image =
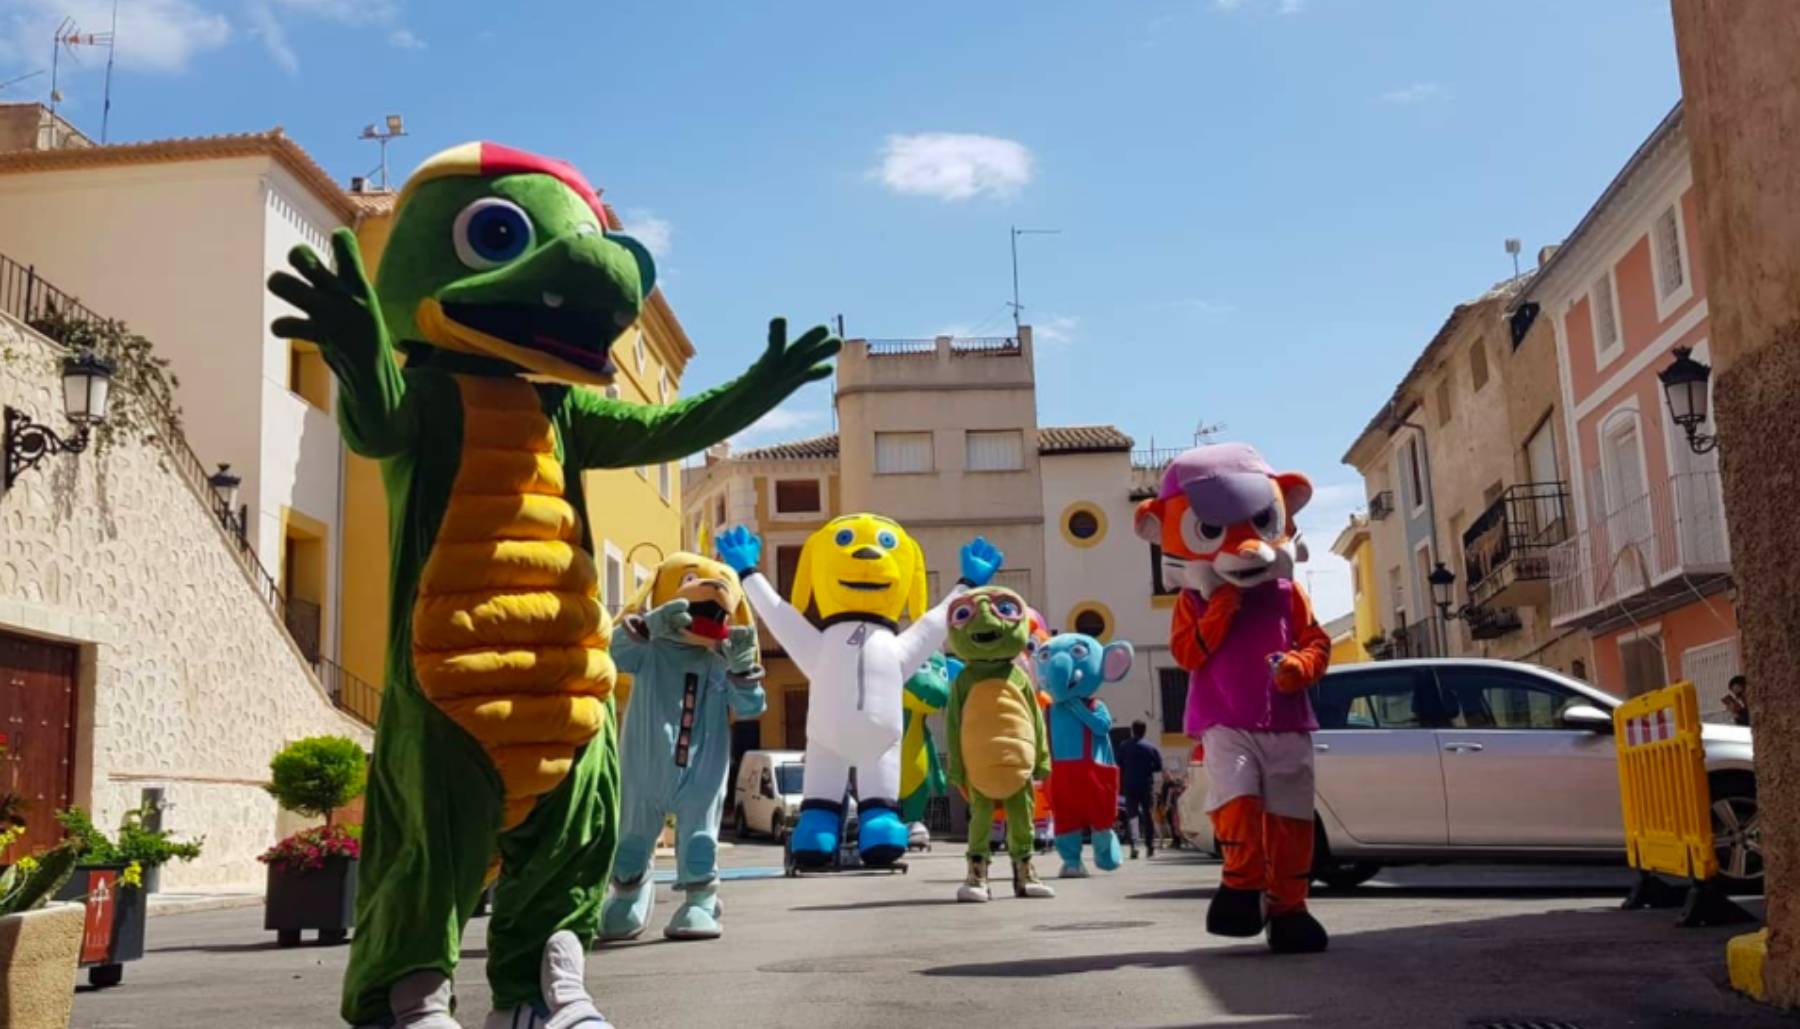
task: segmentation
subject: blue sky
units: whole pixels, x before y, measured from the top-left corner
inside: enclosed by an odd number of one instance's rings
[[[391,147],[397,174],[443,146],[483,137],[571,159],[656,247],[667,293],[700,351],[687,385],[721,382],[754,357],[771,314],[809,323],[842,314],[853,337],[1005,332],[1010,224],[1062,231],[1020,241],[1025,319],[1037,326],[1042,423],[1115,422],[1144,444],[1185,445],[1198,422],[1219,422],[1280,465],[1314,475],[1321,497],[1304,522],[1322,552],[1362,493],[1340,456],[1454,304],[1511,273],[1502,238],[1520,236],[1528,253],[1561,238],[1680,93],[1666,0],[1492,0],[1185,0],[985,3],[663,2],[408,0],[123,0],[111,133],[115,141],[284,127],[342,180],[376,163],[357,129],[396,110],[414,134]],[[86,29],[105,29],[109,0],[9,0],[0,14],[0,81],[48,65],[51,28],[68,12]],[[62,75],[67,114],[91,133],[99,129],[101,58],[90,56]],[[801,394],[751,438],[805,435],[831,428],[828,392]],[[1314,587],[1325,615],[1348,608],[1348,579],[1340,562],[1315,560]],[[42,97],[47,75],[0,91],[0,100]]]

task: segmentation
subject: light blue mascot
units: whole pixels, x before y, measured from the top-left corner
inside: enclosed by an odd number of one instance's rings
[[[1130,642],[1103,644],[1086,634],[1059,634],[1038,645],[1033,656],[1040,686],[1049,696],[1048,726],[1051,739],[1052,769],[1049,791],[1055,830],[1055,846],[1063,862],[1059,878],[1080,878],[1089,874],[1082,860],[1083,832],[1090,833],[1095,862],[1103,871],[1118,869],[1122,855],[1115,830],[1120,777],[1109,733],[1113,719],[1106,705],[1095,697],[1103,683],[1121,681],[1130,671],[1135,653]]]
[[[708,939],[720,937],[722,908],[717,897],[717,842],[730,758],[730,715],[753,719],[766,709],[756,632],[737,575],[719,562],[693,554],[677,553],[664,560],[612,637],[611,654],[619,670],[634,678],[621,737],[622,825],[610,892],[602,910],[602,940],[637,938],[648,924],[655,893],[651,873],[656,842],[670,813],[675,817],[676,887],[686,898],[663,931],[670,939]]]

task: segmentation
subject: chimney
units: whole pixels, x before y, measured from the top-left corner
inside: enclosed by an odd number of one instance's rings
[[[363,176],[355,176],[350,179],[350,192],[358,194],[367,192],[367,178]]]
[[[721,441],[707,448],[705,452],[705,466],[711,467],[729,458],[731,451],[730,441]]]
[[[1559,249],[1559,245],[1547,245],[1540,248],[1538,252],[1538,266],[1540,269],[1546,265]]]

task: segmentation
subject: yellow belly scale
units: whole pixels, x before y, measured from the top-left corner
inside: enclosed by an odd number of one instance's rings
[[[581,518],[567,500],[552,427],[532,386],[523,380],[458,376],[463,412],[462,458],[447,509],[421,578],[413,613],[413,664],[422,692],[485,747],[506,789],[503,829],[518,826],[541,795],[555,788],[569,772],[576,750],[600,732],[616,673],[608,651],[611,623],[599,601],[595,562],[580,544]]]
[[[1034,766],[1036,748],[1034,720],[1026,698],[1018,687],[1006,679],[986,679],[975,684],[966,697],[960,720],[960,733],[963,761],[970,784],[988,798],[998,800],[1010,797],[1029,783]]]

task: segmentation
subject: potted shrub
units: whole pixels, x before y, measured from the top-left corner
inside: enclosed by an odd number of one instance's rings
[[[325,826],[303,830],[276,844],[260,858],[269,868],[264,928],[275,931],[279,946],[297,946],[303,930],[317,930],[321,944],[342,944],[353,927],[357,861],[360,851],[360,827],[331,824],[332,813],[360,796],[366,783],[367,756],[356,741],[336,735],[300,739],[279,751],[271,761],[271,782],[266,789],[283,808],[304,815],[326,819]]]
[[[84,907],[74,903],[55,903],[50,900],[73,871],[79,853],[75,844],[66,842],[57,847],[0,870],[0,1024],[17,1029],[66,1029],[71,1016],[77,965],[83,941]],[[0,853],[23,835],[18,826],[0,831]]]
[[[191,861],[200,854],[203,840],[177,841],[167,832],[145,827],[143,809],[126,812],[116,841],[97,828],[85,810],[71,807],[56,816],[78,854],[76,868],[55,899],[68,901],[85,900],[90,910],[81,952],[81,966],[89,969],[89,983],[100,988],[121,983],[124,963],[143,958],[147,907],[143,878],[145,869],[158,867],[171,860]]]

